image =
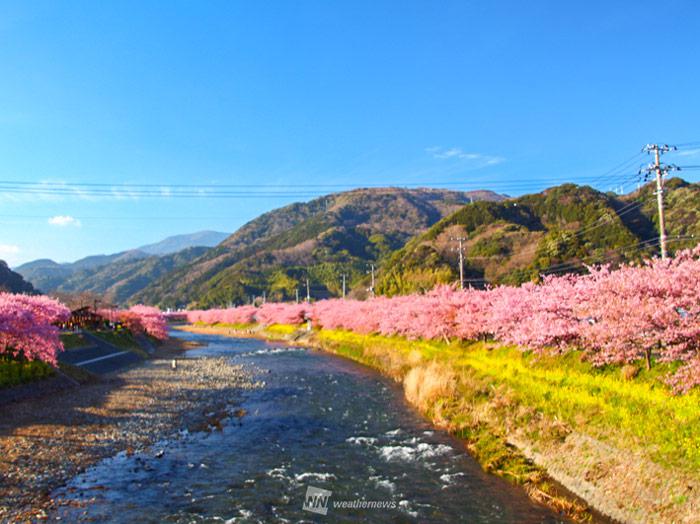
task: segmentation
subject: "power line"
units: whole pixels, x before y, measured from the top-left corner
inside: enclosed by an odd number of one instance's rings
[[[564,234],[568,234],[568,238],[572,239],[583,235],[598,228],[608,224],[613,218],[606,212],[592,223],[573,232],[564,231]],[[618,210],[615,210],[615,216],[620,217],[626,214],[637,210],[644,204],[645,200],[650,198],[654,195],[647,195],[636,201],[630,202]],[[536,252],[541,247],[536,244],[527,249],[519,252],[518,255],[528,254]],[[478,258],[482,259],[486,258],[488,259],[497,257],[500,255],[492,255],[485,257],[467,257],[471,260]]]
[[[105,182],[30,182],[19,180],[8,180],[0,181],[0,193],[41,195],[48,196],[78,196],[82,197],[101,196],[124,198],[218,198],[237,198],[312,197],[325,195],[321,188],[329,189],[334,188],[360,189],[393,187],[410,188],[426,188],[451,187],[465,191],[483,189],[483,178],[478,178],[468,181],[401,181],[389,181],[383,184],[364,184],[362,188],[358,188],[352,183],[322,184],[318,183],[310,184],[289,183],[275,184],[191,184],[167,183],[127,183],[117,184]],[[530,188],[540,188],[547,185],[566,183],[572,180],[590,185],[619,178],[620,174],[628,169],[640,153],[638,153],[599,176],[551,177],[527,181],[489,180],[487,185],[491,188],[502,188],[513,190],[526,190]]]
[[[614,259],[612,253],[618,253],[625,250],[635,248],[651,247],[659,243],[659,239],[655,238],[621,246],[607,251],[607,254],[602,257],[595,255],[591,255],[581,258],[579,262],[564,262],[559,264],[555,264],[543,269],[544,275],[552,271],[559,271],[579,268],[585,265],[582,261],[602,258],[602,260],[610,261]]]
[[[572,262],[570,263],[560,264],[555,266],[551,266],[543,271],[544,274],[564,273],[573,269],[579,269],[583,268],[587,265],[582,262],[576,263]],[[637,243],[619,247],[608,252],[615,253],[625,249],[630,249],[636,247],[652,248],[660,244],[660,239],[656,238]],[[695,235],[680,235],[669,238],[667,242],[679,242],[695,238]],[[608,262],[614,260],[613,255],[608,255],[603,258],[603,260]],[[585,257],[581,260],[589,260],[599,258],[595,255],[590,255],[592,256]]]
[[[19,180],[0,180],[0,184],[7,186],[37,186],[41,189],[71,189],[90,188],[89,190],[100,190],[105,191],[122,190],[127,191],[131,188],[137,189],[148,188],[160,194],[163,190],[172,188],[189,190],[212,189],[297,188],[334,188],[357,187],[357,183],[289,183],[259,184],[255,183],[235,184],[218,183],[214,184],[185,184],[164,182],[160,183],[128,183],[90,182],[59,182],[49,181],[35,182]],[[363,187],[411,186],[436,185],[438,184],[442,186],[453,185],[461,186],[466,184],[465,180],[457,181],[393,181],[389,180],[385,183],[363,184]],[[614,169],[598,176],[554,177],[541,178],[541,181],[566,182],[574,178],[585,180],[591,179],[595,180],[610,177]],[[471,180],[471,182],[481,182],[484,178],[480,177]],[[509,181],[493,181],[497,183],[509,183]]]
[[[641,154],[639,151],[632,156],[622,162],[621,162],[601,175],[595,178],[591,183],[591,185],[598,183],[602,179],[617,176],[622,172],[630,169],[633,164],[636,163]]]

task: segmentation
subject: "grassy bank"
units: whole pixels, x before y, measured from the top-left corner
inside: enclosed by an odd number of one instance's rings
[[[89,345],[89,343],[85,339],[80,333],[61,333],[60,336],[61,343],[62,343],[65,350],[77,349]]]
[[[333,330],[307,332],[294,326],[273,326],[257,329],[258,336],[306,343],[368,365],[402,383],[408,400],[433,422],[460,437],[486,470],[523,485],[533,498],[561,510],[581,521],[588,515],[582,506],[557,490],[554,479],[604,513],[623,522],[700,522],[700,393],[673,397],[658,378],[668,371],[660,366],[648,373],[641,367],[595,369],[574,353],[563,356],[539,356],[513,348],[486,343],[418,341]],[[218,333],[235,335],[236,329],[232,326]],[[252,326],[246,326],[244,334],[249,334]]]
[[[51,366],[41,361],[23,361],[4,357],[0,359],[0,389],[19,385],[47,378],[52,376],[56,373]]]
[[[144,358],[148,358],[148,354],[141,346],[135,338],[129,331],[123,330],[119,331],[90,331],[91,334],[112,345],[118,348],[134,352]]]

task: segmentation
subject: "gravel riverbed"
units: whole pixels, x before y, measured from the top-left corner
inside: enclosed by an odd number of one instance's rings
[[[179,359],[175,370],[171,369],[171,359],[150,360],[135,368],[105,377],[95,383],[75,388],[42,398],[2,405],[0,416],[0,522],[23,522],[41,520],[54,503],[50,496],[51,492],[94,463],[123,451],[130,453],[141,450],[162,439],[176,436],[181,429],[196,430],[217,429],[221,419],[230,416],[243,416],[243,411],[233,409],[240,402],[243,391],[265,385],[254,379],[252,370],[233,364],[226,358],[199,358],[195,359]]]

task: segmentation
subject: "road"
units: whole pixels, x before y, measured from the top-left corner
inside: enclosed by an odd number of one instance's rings
[[[97,337],[87,332],[83,332],[84,339],[88,340],[90,345],[80,348],[73,349],[62,352],[58,357],[59,361],[81,367],[93,373],[102,374],[113,372],[143,360],[139,355],[134,352],[120,348],[108,343]]]

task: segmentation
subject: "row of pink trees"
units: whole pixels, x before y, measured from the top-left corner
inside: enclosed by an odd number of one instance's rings
[[[58,353],[63,350],[57,325],[68,320],[71,312],[67,307],[56,300],[48,297],[6,293],[0,293],[0,355],[21,356],[29,360],[41,360],[56,365]],[[158,308],[138,305],[126,310],[103,310],[99,312],[108,320],[123,322],[133,333],[146,333],[160,340],[166,339],[168,335],[166,318]]]
[[[97,312],[102,316],[112,322],[122,322],[132,333],[136,334],[145,333],[159,340],[164,340],[168,338],[168,328],[166,316],[161,310],[155,307],[140,305],[136,305],[126,310],[118,310],[104,309]]]
[[[5,293],[0,293],[0,354],[20,355],[29,360],[41,360],[55,365],[57,355],[63,348],[59,338],[59,331],[55,323],[67,321],[71,311],[65,306],[57,301],[44,296],[33,296]]]
[[[332,329],[340,328],[362,333],[398,335],[413,339],[475,339],[489,338],[537,351],[567,351],[580,348],[595,365],[629,363],[643,358],[650,367],[653,357],[661,361],[679,361],[684,364],[669,381],[676,392],[684,392],[700,383],[700,247],[667,260],[655,259],[639,266],[629,265],[613,271],[606,267],[591,268],[588,275],[547,276],[539,285],[529,283],[519,287],[502,286],[486,290],[470,289],[459,291],[444,285],[426,294],[388,298],[380,297],[367,301],[331,299],[311,304],[267,304],[257,309],[252,306],[222,310],[190,312],[190,321],[213,323],[236,319],[233,323],[298,324],[309,318],[322,327]]]

